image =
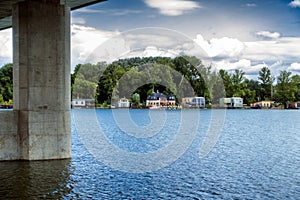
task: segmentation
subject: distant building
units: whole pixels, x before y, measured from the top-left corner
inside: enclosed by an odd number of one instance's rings
[[[262,101],[250,103],[250,107],[253,108],[269,108],[276,102],[274,101],[269,100],[265,100],[263,101]]]
[[[168,95],[167,96],[167,106],[176,106],[176,101],[175,97],[171,94],[170,94]]]
[[[182,108],[205,108],[205,98],[203,97],[184,97],[186,98],[182,98]]]
[[[289,103],[288,108],[295,109],[300,109],[300,102],[291,102],[293,103]]]
[[[242,108],[243,106],[243,99],[240,97],[232,97],[230,98],[220,98],[219,103],[220,107],[223,108]]]
[[[147,98],[146,103],[146,107],[151,108],[157,108],[172,107],[176,106],[176,100],[174,96],[170,94],[171,95],[166,95],[162,93],[156,92],[158,93],[153,93]]]
[[[220,98],[219,103],[220,107],[222,108],[226,108],[231,107],[231,98]]]
[[[90,108],[95,107],[95,100],[93,99],[73,99],[71,103],[72,107],[75,108]]]
[[[118,108],[129,108],[130,107],[130,103],[128,99],[124,97],[125,98],[121,98],[118,102]]]

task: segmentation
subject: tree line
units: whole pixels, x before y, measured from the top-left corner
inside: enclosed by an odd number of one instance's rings
[[[175,58],[163,57],[139,57],[123,59],[110,63],[102,62],[95,64],[78,64],[71,76],[71,90],[73,99],[80,98],[91,99],[95,99],[96,104],[115,104],[119,98],[125,97],[130,98],[133,105],[138,105],[143,104],[151,93],[158,91],[165,94],[171,94],[175,95],[177,102],[181,103],[181,98],[187,96],[201,96],[205,97],[207,103],[217,104],[220,97],[242,97],[247,105],[253,102],[264,100],[273,100],[284,105],[286,107],[289,102],[300,101],[300,78],[299,74],[293,75],[290,71],[282,70],[277,77],[273,76],[269,68],[264,67],[258,72],[257,80],[247,79],[243,70],[239,70],[227,71],[223,69],[218,71],[212,70],[212,66],[205,66],[200,59],[192,56],[180,56]],[[12,104],[13,96],[13,83],[12,79],[13,69],[13,64],[7,64],[0,68],[0,104]]]
[[[11,105],[13,100],[13,64],[6,64],[0,68],[0,105],[7,104],[7,105]]]
[[[202,96],[206,98],[207,103],[217,104],[220,97],[242,97],[245,104],[265,100],[273,100],[287,107],[289,102],[300,101],[300,77],[298,74],[294,75],[289,71],[284,70],[276,77],[271,74],[271,70],[267,67],[263,67],[259,72],[256,80],[246,78],[245,71],[237,69],[232,71],[227,71],[223,69],[218,71],[212,70],[212,66],[204,66],[201,60],[195,57],[185,56],[174,57],[176,58],[162,57],[153,57],[121,59],[110,64],[104,62],[93,65],[89,64],[77,65],[72,77],[78,84],[73,85],[73,99],[80,94],[80,98],[95,98],[97,104],[113,104],[120,98],[125,97],[130,98],[133,103],[144,103],[149,95],[153,92],[159,91],[165,94],[174,94],[176,98],[177,102],[181,103],[181,98],[185,96]],[[88,68],[92,66],[95,72],[90,76]],[[91,86],[93,82],[93,90],[86,90],[88,82]],[[86,84],[80,84],[86,81]]]

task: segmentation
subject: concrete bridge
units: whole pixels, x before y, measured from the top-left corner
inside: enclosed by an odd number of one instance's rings
[[[0,0],[0,30],[13,27],[13,98],[14,102],[12,111],[0,111],[0,160],[33,160],[56,159],[71,158],[70,93],[70,10],[79,8],[94,3],[100,2],[104,0]]]

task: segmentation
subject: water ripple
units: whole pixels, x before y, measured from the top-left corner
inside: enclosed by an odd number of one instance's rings
[[[172,164],[160,170],[150,173],[125,173],[110,168],[94,158],[80,141],[73,124],[72,123],[72,133],[73,158],[68,160],[25,162],[0,162],[1,181],[0,186],[0,199],[36,199],[40,198],[55,199],[273,199],[298,199],[300,195],[300,122],[300,111],[269,111],[247,110],[227,110],[226,121],[220,138],[213,151],[201,160],[198,155],[199,147],[209,126],[210,110],[201,111],[198,133],[194,141],[181,158],[177,160]],[[107,110],[97,110],[97,117],[107,131],[107,137],[115,144],[124,150],[143,153],[157,150],[165,145],[174,138],[174,131],[178,128],[179,112],[171,112],[167,119],[173,123],[167,123],[161,132],[150,138],[134,138],[121,131],[114,123],[111,111]],[[138,110],[131,110],[132,119],[140,126],[149,124],[148,111]]]

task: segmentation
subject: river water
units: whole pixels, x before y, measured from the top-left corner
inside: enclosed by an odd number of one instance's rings
[[[212,110],[182,111],[164,111],[130,110],[129,116],[136,126],[129,135],[120,127],[127,123],[122,124],[122,118],[117,117],[118,112],[110,110],[72,110],[72,159],[51,161],[17,162],[0,162],[0,199],[34,199],[39,198],[62,199],[222,199],[299,199],[300,192],[300,110],[228,110],[224,113],[224,123],[218,133],[218,137],[214,137],[216,144],[207,155],[203,157],[199,156],[199,151],[207,135],[210,126],[212,119]],[[189,118],[192,125],[197,124],[195,133],[189,132],[181,138],[178,143],[172,143],[177,137],[178,131],[185,116],[184,112],[195,114],[200,117]],[[113,148],[106,152],[102,142],[95,143],[99,138],[93,125],[86,123],[81,124],[75,119],[86,119],[93,121],[88,117],[94,115],[98,124]],[[159,155],[150,154],[164,148],[174,150],[174,154],[161,151]],[[124,152],[131,153],[118,156],[113,153],[115,147]],[[159,129],[151,128],[151,119],[162,125]],[[87,141],[82,130],[95,134],[94,139],[89,136]],[[99,149],[86,145],[88,140],[94,145],[100,145]],[[145,135],[132,135],[143,129]],[[138,157],[138,155],[153,155],[154,158]],[[168,160],[171,156],[173,160],[160,163],[162,159]],[[84,126],[83,130],[78,126]],[[170,143],[178,146],[173,147]]]

